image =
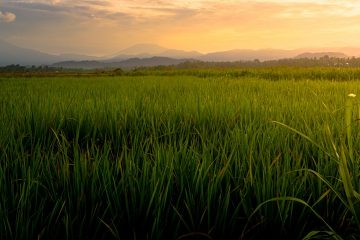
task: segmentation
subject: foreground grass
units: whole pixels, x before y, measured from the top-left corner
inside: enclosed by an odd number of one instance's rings
[[[357,200],[349,198],[354,204],[352,209],[348,203],[336,151],[341,147],[344,160],[351,158],[349,169],[352,188],[359,189],[359,130],[356,110],[351,117],[351,151],[344,117],[347,93],[360,91],[360,85],[354,81],[340,82],[328,81],[286,80],[270,81],[258,78],[220,74],[216,76],[138,76],[74,78],[8,78],[0,80],[0,207],[0,235],[5,239],[192,239],[259,239],[271,236],[279,238],[298,239],[307,236],[329,236],[335,232],[343,238],[358,238],[360,233],[357,223]]]

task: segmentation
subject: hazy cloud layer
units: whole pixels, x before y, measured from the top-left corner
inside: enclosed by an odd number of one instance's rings
[[[315,1],[305,0],[277,0],[263,1],[233,0],[222,1],[216,0],[195,0],[191,1],[181,0],[166,1],[162,0],[66,0],[5,0],[4,4],[9,6],[26,7],[30,9],[70,12],[75,15],[80,15],[87,11],[93,14],[108,12],[109,15],[119,13],[127,14],[136,18],[155,18],[159,16],[163,17],[165,15],[169,16],[174,15],[179,11],[195,11],[206,14],[218,12],[232,15],[239,10],[248,10],[254,6],[258,7],[257,11],[252,12],[253,15],[263,15],[263,9],[268,13],[274,10],[279,16],[294,17],[331,16],[351,16],[360,15],[360,1],[350,0],[341,1],[329,0],[319,0]]]
[[[100,54],[110,53],[137,43],[152,42],[169,47],[191,50],[209,51],[233,48],[290,48],[331,45],[358,45],[357,41],[360,37],[360,30],[357,26],[360,21],[360,0],[347,0],[341,1],[333,0],[230,0],[124,0],[6,0],[1,2],[0,22],[10,22],[16,20],[13,24],[0,24],[0,32],[4,33],[4,38],[19,44],[26,43],[30,47],[56,52],[73,51]]]
[[[4,12],[0,11],[0,22],[7,22],[7,23],[15,21],[16,17],[17,16],[13,13],[9,12]]]
[[[88,17],[105,19],[109,20],[120,20],[124,17],[132,19],[134,23],[139,23],[152,21],[156,22],[168,18],[173,20],[194,17],[196,21],[198,17],[213,19],[238,18],[243,19],[245,15],[251,22],[253,18],[266,18],[270,19],[279,18],[288,18],[292,19],[301,18],[349,17],[353,17],[360,16],[360,1],[349,0],[345,1],[325,0],[312,1],[306,0],[276,0],[266,1],[230,0],[226,1],[204,0],[183,1],[179,0],[168,1],[160,0],[98,0],[54,0],[50,1],[46,0],[6,0],[3,5],[15,8],[24,8],[30,11],[44,11],[68,14],[67,17]]]

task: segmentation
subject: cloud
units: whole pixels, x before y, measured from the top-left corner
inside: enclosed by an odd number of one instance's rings
[[[358,26],[360,19],[360,0],[354,0],[205,0],[54,0],[0,0],[2,11],[0,15],[0,22],[16,20],[16,24],[0,24],[0,32],[10,38],[18,39],[18,43],[30,44],[36,48],[56,52],[70,52],[81,51],[98,54],[110,53],[114,50],[137,43],[148,42],[155,42],[165,46],[189,50],[194,49],[205,51],[221,50],[227,48],[267,48],[274,47],[293,48],[311,46],[321,46],[329,40],[357,45],[360,34]],[[17,13],[12,18],[10,12]]]
[[[4,12],[0,11],[0,22],[7,22],[7,23],[15,21],[16,17],[17,16],[13,13],[9,12]]]
[[[54,16],[62,16],[68,19],[85,19],[92,18],[95,16],[99,18],[105,18],[115,13],[124,13],[120,11],[114,11],[111,4],[107,1],[101,0],[47,0],[15,0],[13,1],[5,1],[5,7],[18,11],[24,12],[25,11],[27,15],[33,14],[33,19],[39,18],[39,14],[50,14]]]

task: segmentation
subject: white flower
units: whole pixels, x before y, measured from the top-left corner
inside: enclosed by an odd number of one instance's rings
[[[356,94],[352,93],[348,94],[349,97],[356,97]]]

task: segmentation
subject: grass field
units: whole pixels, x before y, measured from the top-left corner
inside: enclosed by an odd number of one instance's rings
[[[275,239],[330,238],[356,239],[360,237],[360,210],[358,205],[360,185],[360,142],[359,110],[357,97],[348,97],[349,93],[360,93],[359,69],[279,69],[275,71],[256,69],[245,74],[215,70],[201,74],[196,71],[174,74],[159,71],[139,76],[21,77],[0,77],[0,239],[262,239],[271,237]]]

